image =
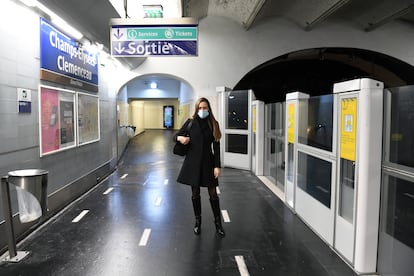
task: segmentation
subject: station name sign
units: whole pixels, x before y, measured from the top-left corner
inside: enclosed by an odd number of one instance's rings
[[[40,57],[41,79],[59,83],[88,90],[94,91],[98,91],[98,53],[91,52],[84,48],[82,44],[60,31],[56,28],[44,18],[40,18]]]
[[[198,21],[193,18],[166,19],[162,18],[152,19],[111,19],[111,29],[110,33],[111,47],[111,55],[117,57],[136,57],[159,56],[198,56],[197,48],[198,49],[197,41],[198,39]]]

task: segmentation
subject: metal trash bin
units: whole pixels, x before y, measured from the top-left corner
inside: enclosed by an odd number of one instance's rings
[[[23,223],[31,222],[46,214],[47,212],[47,191],[48,171],[37,169],[27,169],[23,170],[12,171],[8,173],[8,183],[12,184],[16,186],[18,201],[20,220]]]
[[[7,176],[1,177],[1,183],[3,207],[7,239],[9,251],[9,256],[5,256],[4,262],[19,262],[29,254],[29,251],[17,251],[15,237],[14,233],[13,218],[11,206],[9,182],[10,183],[16,186],[19,209],[20,219],[22,223],[34,221],[40,217],[46,215],[47,211],[47,193],[48,171],[37,169],[27,169],[9,172]]]

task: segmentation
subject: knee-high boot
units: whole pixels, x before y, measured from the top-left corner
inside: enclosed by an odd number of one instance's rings
[[[192,198],[193,207],[195,216],[194,234],[195,233],[196,235],[200,235],[201,231],[201,201],[200,197],[196,197],[198,198]]]
[[[219,199],[218,197],[214,198],[210,198],[210,202],[214,216],[214,221],[216,229],[216,235],[219,237],[223,237],[225,236],[225,232],[222,226],[221,219],[221,213]]]

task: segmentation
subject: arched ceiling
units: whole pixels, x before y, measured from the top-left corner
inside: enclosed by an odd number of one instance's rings
[[[284,93],[297,90],[314,94],[331,93],[333,83],[347,79],[358,77],[371,77],[382,81],[389,87],[413,83],[413,74],[411,66],[387,56],[357,49],[329,48],[323,48],[296,52],[268,61],[245,75],[233,89],[253,89],[259,98],[267,102],[279,101],[284,99]],[[285,0],[176,0],[177,4],[181,3],[182,17],[193,17],[201,19],[207,16],[221,16],[229,18],[237,22],[247,30],[253,28],[269,17],[277,17],[284,18],[294,23],[300,28],[311,31],[327,18],[334,19],[339,19],[346,24],[358,27],[366,31],[372,31],[393,20],[399,20],[404,22],[409,26],[414,26],[414,4],[412,0],[387,0],[383,1],[373,0]],[[109,50],[109,19],[120,17],[108,0],[39,0],[39,1],[76,27],[90,40],[101,43]],[[122,58],[121,61],[132,69],[137,68],[146,58]],[[124,3],[132,3],[140,0],[128,0]]]
[[[275,58],[255,68],[245,75],[235,86],[233,90],[244,90],[251,89],[254,91],[256,98],[265,102],[281,102],[285,100],[285,93],[298,91],[314,95],[320,95],[332,93],[334,83],[352,79],[366,77],[375,79],[384,82],[384,87],[394,87],[414,84],[414,67],[402,61],[386,55],[366,50],[351,48],[319,48],[299,51]]]
[[[207,16],[221,16],[229,18],[237,22],[247,30],[254,27],[267,17],[277,17],[284,18],[293,22],[300,28],[310,31],[318,26],[318,24],[327,18],[335,18],[342,19],[349,24],[355,25],[367,31],[371,31],[393,20],[403,20],[414,27],[414,4],[412,0],[388,0],[382,1],[372,0],[256,0],[171,0],[177,3],[176,8],[182,8],[182,17],[193,17],[201,19]],[[116,10],[108,0],[38,0],[83,33],[89,40],[103,44],[109,50],[109,23],[111,18],[117,18],[121,17]],[[132,70],[141,64],[145,58],[122,58],[121,61],[128,65]],[[139,0],[126,0],[127,6],[140,7],[143,2]],[[146,0],[147,5],[151,0]],[[153,4],[159,4],[156,0]]]
[[[370,31],[392,20],[405,20],[412,23],[414,22],[414,3],[409,0],[388,0],[384,1],[372,0],[294,0],[296,1],[288,0],[182,0],[183,12],[183,16],[202,18],[211,15],[227,17],[237,22],[246,29],[252,28],[263,19],[267,17],[283,17],[295,23],[301,28],[311,30],[317,26],[317,24],[329,17],[344,19],[351,24],[355,24],[366,31]]]

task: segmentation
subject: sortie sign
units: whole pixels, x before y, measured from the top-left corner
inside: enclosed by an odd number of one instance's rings
[[[140,20],[124,19],[111,19],[111,55],[117,57],[136,57],[159,56],[197,56],[198,23],[196,19],[190,18],[182,18],[178,19],[144,19]]]

